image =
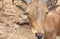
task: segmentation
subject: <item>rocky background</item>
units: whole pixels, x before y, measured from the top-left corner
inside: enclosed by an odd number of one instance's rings
[[[29,20],[28,20],[26,15],[24,15],[25,11],[26,3],[25,3],[21,0],[0,0],[0,39],[33,39],[33,35],[30,29],[29,22]]]
[[[27,3],[29,3],[31,1],[33,1],[31,0],[30,1],[28,0],[23,1],[25,0],[0,0],[0,39],[33,39],[34,38],[29,25],[29,21],[27,17],[24,13],[27,13],[25,11]],[[27,1],[29,1],[26,3],[24,2]],[[59,1],[58,5],[60,3]]]

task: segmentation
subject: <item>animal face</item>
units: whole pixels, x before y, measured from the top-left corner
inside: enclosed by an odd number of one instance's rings
[[[47,11],[48,11],[45,3],[43,2],[45,1],[39,0],[34,0],[34,1],[27,5],[26,12],[30,15],[28,17],[30,21],[31,27],[31,29],[34,34],[34,36],[35,34],[37,38],[40,39],[44,36],[43,26],[44,22],[43,24],[44,18],[44,17]]]

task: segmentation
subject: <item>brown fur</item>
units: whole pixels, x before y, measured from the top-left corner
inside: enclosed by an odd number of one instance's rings
[[[60,14],[55,12],[49,12],[46,17],[45,20],[44,28],[45,34],[45,39],[56,39],[57,34],[59,34],[60,34]],[[59,33],[57,33],[57,32],[58,32]]]
[[[28,12],[29,16],[28,17],[30,21],[31,25],[32,32],[34,33],[34,34],[38,32],[39,33],[44,33],[45,35],[44,39],[56,39],[57,33],[59,36],[60,32],[60,13],[58,12],[56,11],[58,10],[54,11],[50,11],[47,15],[46,12],[48,11],[45,3],[41,1],[37,1],[35,0],[34,2],[29,4],[28,6],[27,4],[27,10],[26,11]],[[39,8],[40,9],[43,8],[40,12]],[[37,8],[38,8],[38,9],[37,10]]]
[[[27,5],[27,9],[26,12],[28,12],[29,16],[28,17],[31,23],[32,23],[32,27],[33,33],[34,33],[38,30],[40,33],[41,29],[39,31],[39,28],[37,28],[42,26],[42,21],[44,17],[45,16],[42,16],[46,14],[44,13],[48,11],[44,2],[43,4],[41,1],[38,1],[34,0],[34,1]],[[40,24],[37,24],[38,21]],[[41,10],[40,8],[41,6]],[[42,4],[41,5],[41,3],[42,3]],[[35,27],[36,26],[38,27]],[[35,31],[34,32],[34,30],[35,30]]]

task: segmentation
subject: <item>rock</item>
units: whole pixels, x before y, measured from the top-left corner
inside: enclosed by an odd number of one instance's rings
[[[1,0],[0,3],[0,39],[33,39],[33,34],[32,33],[29,25],[23,23],[27,23],[25,22],[29,23],[29,21],[26,15],[24,15],[25,11],[24,11],[26,6],[25,3],[20,0]],[[21,24],[22,24],[22,25],[21,26]]]

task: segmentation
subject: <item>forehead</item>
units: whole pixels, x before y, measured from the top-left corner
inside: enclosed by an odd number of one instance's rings
[[[27,5],[27,10],[26,11],[31,13],[36,12],[37,12],[38,9],[43,11],[43,12],[47,11],[47,7],[45,2],[41,0],[37,1],[34,1]]]

